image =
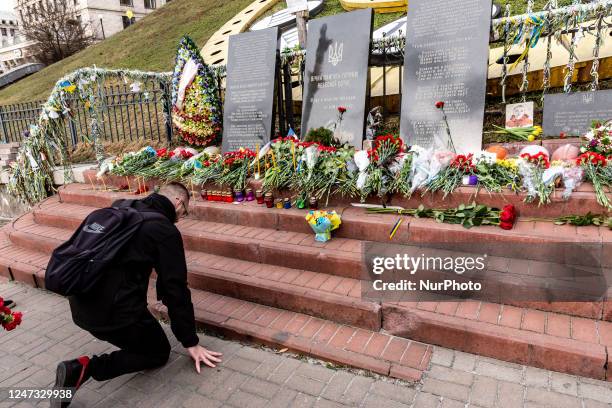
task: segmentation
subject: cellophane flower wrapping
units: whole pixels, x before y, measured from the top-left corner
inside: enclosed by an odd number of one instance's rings
[[[311,210],[305,217],[308,223],[315,233],[315,240],[319,242],[328,242],[331,238],[331,231],[338,229],[341,224],[341,216],[334,211]]]

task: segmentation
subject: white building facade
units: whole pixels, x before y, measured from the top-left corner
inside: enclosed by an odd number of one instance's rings
[[[166,4],[170,0],[67,0],[74,7],[78,19],[87,26],[96,39],[101,40],[117,33],[128,27],[128,26]],[[31,0],[21,1],[17,0],[16,12],[21,20],[32,13],[32,8],[38,7],[45,2],[50,0]],[[132,16],[131,20],[128,16]]]
[[[0,11],[0,75],[29,62],[34,62],[33,56],[29,54],[28,47],[32,45],[32,42],[26,41],[20,30],[20,22],[16,14]]]

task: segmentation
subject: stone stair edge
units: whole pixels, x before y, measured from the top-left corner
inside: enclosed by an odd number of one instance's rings
[[[605,236],[605,240],[612,240],[612,232],[608,233],[607,229],[603,227],[580,227],[582,232],[588,231],[589,234],[578,234],[577,227],[569,225],[555,226],[550,222],[527,221],[537,226],[533,231],[523,227],[524,222],[518,222],[514,230],[506,231],[494,226],[489,226],[474,228],[468,230],[458,225],[441,224],[430,219],[404,218],[404,222],[393,241],[389,241],[389,233],[399,216],[391,214],[367,214],[357,207],[347,206],[337,208],[343,219],[343,224],[334,234],[340,237],[349,237],[366,229],[378,229],[371,234],[377,239],[365,239],[369,241],[400,243],[405,242],[411,238],[410,228],[419,233],[423,230],[436,230],[440,233],[451,232],[458,235],[481,236],[485,237],[494,236],[502,238],[515,238],[519,240],[532,237],[536,239],[542,238],[557,241],[562,237],[564,241],[586,240],[592,243],[594,239],[586,239],[588,235],[593,238],[596,231]],[[305,210],[273,210],[261,208],[255,205],[247,204],[238,205],[226,203],[214,203],[198,200],[193,203],[192,212],[200,218],[212,213],[222,213],[229,214],[225,221],[211,221],[230,224],[235,223],[237,218],[243,217],[244,221],[240,225],[245,225],[249,222],[267,224],[269,229],[278,228],[297,228],[298,232],[311,233],[305,221],[301,221],[306,214]],[[94,194],[65,192],[75,187],[65,186],[69,189],[60,188],[60,194],[70,198],[66,201],[76,205],[87,205],[75,201],[77,197],[81,200],[85,197],[96,197],[101,200],[107,193],[98,191]],[[548,226],[547,231],[539,230],[540,226]],[[107,199],[103,205],[110,204],[111,200]],[[117,198],[128,195],[112,195]],[[466,242],[471,242],[472,238],[466,238]],[[257,217],[266,217],[262,220],[257,220]],[[603,238],[595,238],[596,243]]]
[[[264,245],[260,246],[262,252],[255,250],[247,245],[237,246],[231,246],[223,253],[214,250],[199,248],[192,248],[194,245],[187,245],[188,250],[193,249],[199,252],[206,253],[211,253],[217,256],[229,258],[235,258],[236,251],[241,248],[248,252],[247,256],[241,256],[242,260],[258,264],[274,264],[274,266],[287,267],[296,270],[310,270],[314,268],[308,267],[312,262],[313,257],[317,258],[319,253],[317,248],[310,252],[305,253],[303,249],[295,253],[297,256],[287,256],[287,259],[292,259],[297,263],[296,257],[301,257],[300,265],[279,265],[278,256],[279,252],[277,250],[279,248],[274,241],[272,247]],[[602,312],[598,312],[596,316],[591,308],[586,307],[578,309],[566,307],[566,303],[553,303],[549,304],[541,302],[529,302],[534,305],[527,306],[535,309],[556,312],[571,315],[575,315],[590,318],[599,318]],[[361,271],[355,273],[351,276],[341,275],[336,271],[323,270],[325,271],[311,271],[317,273],[323,273],[335,275],[343,278],[361,279]],[[43,240],[35,244],[39,245],[46,244],[48,252],[57,245],[57,241],[46,242]],[[18,235],[16,239],[32,239],[28,234]],[[361,259],[356,258],[353,266],[356,267],[358,262],[361,268]],[[612,319],[612,313],[606,312],[606,319]],[[280,249],[287,249],[289,245],[283,245]],[[598,302],[596,308],[601,309],[601,305]],[[330,261],[329,259],[321,258],[322,261]],[[526,307],[519,304],[518,307]],[[270,248],[275,249],[272,253]],[[188,240],[192,238],[187,237]]]
[[[202,309],[197,303],[194,307],[196,314],[196,321],[199,325],[233,339],[257,343],[276,348],[286,348],[299,354],[307,355],[327,361],[351,367],[359,368],[379,374],[393,377],[412,382],[418,382],[421,378],[422,372],[429,364],[433,348],[429,345],[387,334],[346,326],[336,323],[325,322],[324,325],[332,325],[346,328],[351,331],[366,333],[371,333],[370,337],[379,336],[389,337],[389,344],[396,338],[400,341],[406,340],[412,344],[417,344],[427,350],[417,367],[413,367],[388,360],[381,357],[376,358],[363,352],[356,352],[334,346],[330,343],[315,341],[315,336],[300,336],[293,330],[274,329],[269,327],[260,326],[238,318]],[[157,302],[151,302],[149,308],[155,315],[164,318],[168,318],[166,307]],[[289,314],[290,318],[309,317],[297,312],[281,311],[281,314]],[[245,300],[237,300],[242,304],[248,304],[253,303]],[[195,289],[196,295],[207,292]],[[274,306],[267,309],[275,310]],[[313,317],[309,320],[317,319]],[[308,326],[304,323],[303,327]]]
[[[214,285],[218,292],[225,291],[224,295],[229,295],[229,291],[240,295],[242,299],[253,301],[257,299],[270,302],[275,301],[277,307],[292,308],[311,313],[325,317],[334,316],[337,320],[357,326],[373,329],[381,328],[380,304],[334,293],[286,283],[233,273],[229,269],[217,269],[192,262],[188,266],[189,272],[188,279],[195,289],[201,289],[206,285]],[[53,237],[34,234],[22,231],[13,225],[7,232],[10,240],[16,246],[30,251],[48,254],[63,241]],[[311,272],[320,276],[330,278],[333,276],[322,273]],[[232,258],[215,255],[230,262]],[[260,293],[266,293],[268,298],[262,297]],[[251,261],[252,265],[263,265]],[[353,279],[355,285],[358,281]],[[312,302],[309,310],[309,302]]]
[[[553,336],[549,334],[532,332],[527,330],[495,325],[440,313],[403,307],[391,304],[383,304],[383,330],[392,334],[431,344],[506,361],[595,379],[612,381],[611,358],[608,345],[590,343],[585,341]],[[409,326],[393,325],[400,321],[408,321]]]

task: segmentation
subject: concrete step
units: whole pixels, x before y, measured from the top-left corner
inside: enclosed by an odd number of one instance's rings
[[[575,243],[596,245],[612,243],[612,230],[593,226],[579,227],[568,225],[555,225],[549,221],[536,221],[520,217],[513,230],[506,231],[494,226],[488,226],[466,229],[459,225],[441,224],[430,219],[406,218],[392,241],[389,241],[389,233],[398,219],[397,215],[381,214],[366,214],[364,209],[350,206],[333,206],[332,208],[342,215],[342,225],[333,235],[338,238],[357,239],[362,242],[367,241],[414,245],[422,243],[435,244],[461,243],[473,248],[475,242],[489,255],[514,258],[549,261],[558,254],[560,248],[548,244],[567,243]],[[304,219],[306,210],[292,209],[288,210],[268,209],[253,202],[234,204],[204,201],[197,196],[190,204],[190,216],[202,220],[217,223],[262,228],[269,230],[281,230],[274,235],[290,232],[313,235]],[[92,207],[101,207],[108,206],[116,199],[138,197],[124,192],[93,191],[91,186],[75,184],[63,187],[60,191],[61,200],[65,203],[72,203]],[[579,259],[583,256],[584,247],[576,246],[563,248],[564,256],[570,256],[569,250],[573,248],[575,257]],[[327,246],[334,248],[339,244],[332,241]],[[309,242],[307,237],[300,245]],[[302,266],[286,265],[293,267],[302,268]],[[608,264],[612,264],[612,258]]]
[[[327,273],[291,269],[280,265],[271,266],[273,259],[235,259],[244,251],[248,252],[249,245],[243,243],[226,255],[192,250],[188,253],[192,291],[198,321],[227,335],[252,340],[277,347],[286,347],[305,354],[399,378],[418,379],[432,349],[415,340],[533,366],[600,379],[611,378],[608,348],[612,345],[612,323],[600,320],[606,313],[607,303],[590,304],[594,318],[588,319],[562,314],[474,301],[409,303],[399,302],[368,303],[358,298],[356,278],[345,279]],[[93,207],[62,203],[53,197],[40,205],[31,213],[6,226],[0,239],[0,274],[37,286],[44,286],[44,270],[50,250],[69,237],[72,230]],[[217,241],[231,240],[233,235],[248,227],[220,224],[219,232],[207,233],[212,223],[189,218],[179,225],[184,234],[195,239],[203,234],[218,235]],[[326,259],[309,255],[302,258],[311,263],[323,263]],[[372,324],[373,316],[380,316],[383,332]],[[280,249],[291,246],[280,239],[277,256],[286,256]],[[161,316],[166,310],[156,303],[150,307]],[[309,250],[307,244],[294,245],[303,252]],[[336,238],[330,242],[351,242],[344,238]],[[572,305],[564,306],[568,313],[574,313]],[[211,288],[208,292],[200,291],[198,287]],[[328,291],[327,284],[336,286]]]
[[[383,329],[389,333],[419,341],[516,363],[603,380],[612,380],[612,357],[608,354],[612,346],[612,323],[523,308],[473,301],[458,302],[400,302],[383,304]]]
[[[253,262],[306,270],[355,279],[359,279],[362,265],[361,252],[362,241],[344,238],[338,238],[325,243],[315,242],[313,233],[286,232],[268,228],[259,228],[211,222],[188,218],[177,224],[182,234],[186,249],[230,257]],[[93,208],[74,204],[60,203],[56,197],[51,197],[33,209],[34,218],[38,224],[72,230],[76,229]]]
[[[592,184],[587,182],[580,185],[566,202],[562,197],[563,189],[558,189],[554,192],[548,205],[540,206],[536,203],[524,203],[525,193],[518,193],[505,189],[498,193],[492,193],[469,186],[460,187],[444,198],[442,193],[428,193],[423,195],[419,192],[414,193],[410,198],[396,195],[392,196],[390,204],[407,208],[417,208],[420,204],[432,208],[454,208],[462,203],[470,203],[474,201],[493,207],[498,207],[512,203],[523,217],[557,217],[570,214],[605,213],[605,209],[597,203]],[[134,177],[125,177],[106,175],[101,179],[96,178],[96,170],[86,170],[83,174],[84,183],[89,183],[90,190],[92,183],[95,188],[103,190],[104,186],[118,188],[129,184],[135,191],[137,183]],[[330,206],[338,208],[349,206],[352,201],[357,203],[358,199],[349,199],[335,196],[330,198]],[[155,179],[145,181],[151,190],[157,185],[164,184]],[[250,180],[249,185],[255,189],[261,188],[261,181]],[[279,197],[284,196],[290,197],[295,194],[289,191],[278,192]],[[371,197],[366,202],[378,204],[380,200],[375,197]],[[221,189],[215,184],[203,187],[217,190]],[[200,186],[187,186],[196,192],[200,192]]]
[[[379,303],[361,299],[361,284],[359,280],[320,273],[262,264],[194,251],[189,251],[187,255],[188,269],[188,280],[191,287],[271,306],[320,317],[332,321],[372,330],[379,330],[381,325],[381,308]],[[30,251],[49,256],[54,249],[71,236],[71,230],[37,224],[32,214],[28,213],[15,221],[6,230],[12,244]],[[44,273],[38,273],[39,280],[44,280]]]
[[[204,328],[215,331],[227,337],[251,342],[255,342],[279,349],[286,348],[295,352],[339,364],[409,381],[418,381],[429,364],[433,350],[431,346],[396,336],[335,323],[304,314],[278,309],[201,290],[191,289],[197,323]],[[149,292],[149,309],[159,317],[168,318],[166,307],[155,300],[153,284]]]
[[[197,324],[227,337],[262,344],[280,349],[285,348],[295,352],[339,364],[413,382],[418,382],[429,365],[433,350],[432,346],[372,330],[348,325],[297,312],[280,309],[197,289],[191,288]],[[4,232],[0,231],[0,275],[35,287],[44,288],[44,272],[50,255],[13,245]],[[158,317],[168,318],[166,307],[156,301],[154,284],[152,280],[148,297],[149,309]]]

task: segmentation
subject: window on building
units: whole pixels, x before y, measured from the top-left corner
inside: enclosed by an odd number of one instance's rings
[[[133,6],[133,0],[120,0],[120,5],[125,6]]]
[[[10,34],[11,36],[15,36],[15,29],[10,29]]]
[[[0,31],[2,36],[6,36],[7,34],[7,29],[5,28],[1,28]]]
[[[147,9],[155,9],[156,7],[156,0],[144,0],[144,7]]]
[[[135,17],[132,17],[131,19],[124,15],[122,17],[123,27],[124,29],[135,23]]]

